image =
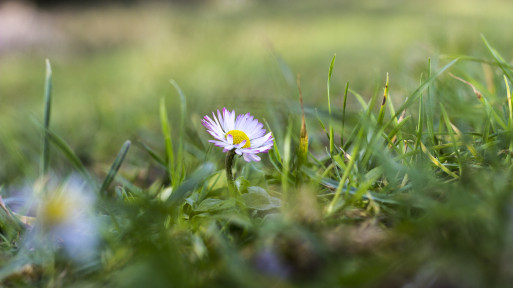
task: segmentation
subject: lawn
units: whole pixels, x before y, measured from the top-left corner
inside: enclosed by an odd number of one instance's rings
[[[142,4],[133,6],[65,7],[31,11],[41,26],[34,31],[46,37],[20,49],[3,45],[0,55],[0,191],[3,200],[0,212],[0,278],[4,286],[95,287],[265,287],[507,287],[512,280],[513,202],[512,194],[513,106],[511,96],[513,69],[506,29],[512,25],[510,2],[495,0],[483,4],[477,1],[431,1],[428,7],[417,1],[305,1],[291,2],[213,1],[198,5]],[[255,156],[233,157],[207,141],[215,139],[202,124],[205,115],[226,118],[224,107],[238,115],[250,112],[274,138],[269,152],[256,154],[262,161],[243,161]],[[216,141],[238,143],[247,138],[255,150],[265,141],[250,137],[250,131],[227,133],[220,118],[223,134]]]

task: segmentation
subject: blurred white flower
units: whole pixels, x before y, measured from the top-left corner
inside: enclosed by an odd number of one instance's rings
[[[96,252],[99,241],[99,226],[94,213],[95,195],[88,189],[77,179],[72,177],[63,185],[53,188],[48,185],[45,192],[35,195],[38,208],[33,228],[26,236],[26,244],[33,248],[38,248],[45,249],[49,248],[55,251],[62,248],[67,256],[74,261],[79,262],[85,262],[92,259],[96,256]]]

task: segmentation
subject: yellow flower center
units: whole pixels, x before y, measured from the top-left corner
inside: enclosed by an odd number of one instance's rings
[[[250,140],[248,136],[242,131],[238,130],[232,130],[228,132],[227,132],[225,137],[227,138],[229,134],[230,135],[233,137],[233,144],[239,144],[245,140],[246,140],[246,142],[244,146],[241,148],[249,148],[250,146]]]
[[[71,214],[70,207],[72,203],[63,197],[61,196],[53,197],[45,202],[43,206],[43,220],[46,224],[53,225],[57,225],[66,221]]]

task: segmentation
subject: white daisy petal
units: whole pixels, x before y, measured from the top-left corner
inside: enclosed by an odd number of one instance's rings
[[[252,117],[254,116],[250,116],[248,119],[247,123],[245,127],[245,130],[246,128],[248,132],[253,132],[255,128],[259,122]]]
[[[254,154],[250,153],[244,153],[244,160],[248,162],[255,161],[257,162],[261,160],[262,159],[258,156]]]
[[[226,127],[226,123],[227,119],[225,112],[225,108],[224,108],[220,111],[221,110],[217,110],[217,114],[218,116],[219,122],[221,125],[221,126],[225,132],[228,131]]]
[[[266,130],[261,128],[263,126],[260,122],[259,124],[261,124],[256,128],[253,131],[253,132],[251,136],[247,135],[253,139],[261,137],[266,134]]]
[[[211,128],[210,130],[216,133],[216,135],[220,138],[224,138],[225,133],[222,128],[219,124],[214,122],[211,120],[212,122],[209,123]]]
[[[236,145],[240,148],[241,148],[245,146],[247,142],[248,141],[244,140],[240,143]]]
[[[228,134],[226,138],[226,139],[229,144],[233,144],[233,136],[229,134]]]
[[[262,137],[254,139],[250,142],[255,146],[253,147],[259,147],[271,140],[272,140],[272,134],[270,131],[268,134]]]
[[[209,133],[215,138],[219,140],[223,140],[224,138],[223,136],[218,134],[215,132],[211,130],[207,130],[208,134]]]
[[[242,120],[245,116],[246,115],[241,114],[239,115],[238,115],[235,121],[235,129],[237,130],[241,130],[240,128],[240,124]]]
[[[227,127],[228,131],[234,130],[235,128],[235,113],[234,109],[231,113],[228,111],[229,116],[229,120],[227,124],[228,124]]]
[[[215,146],[220,147],[226,147],[227,145],[231,145],[224,142],[214,140],[210,140],[207,142],[213,143]]]
[[[237,123],[236,124],[236,128],[234,129],[240,130],[245,132],[249,131],[246,128],[246,123],[247,123],[249,118],[251,117],[249,113],[248,113],[244,115],[240,115],[242,116],[239,122]]]

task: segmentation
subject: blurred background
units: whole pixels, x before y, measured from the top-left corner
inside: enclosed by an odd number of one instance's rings
[[[165,95],[172,124],[179,119],[179,97],[168,80],[175,79],[187,96],[188,114],[186,118],[188,129],[197,129],[202,136],[207,137],[200,124],[201,117],[211,111],[225,107],[241,112],[250,111],[259,118],[267,118],[275,134],[282,134],[289,113],[297,111],[297,100],[296,74],[300,74],[305,103],[309,112],[326,109],[326,80],[332,55],[337,55],[332,82],[333,103],[339,107],[346,82],[350,81],[350,87],[366,98],[382,90],[386,73],[390,73],[391,99],[399,103],[417,86],[431,59],[434,70],[453,56],[462,54],[483,57],[488,54],[480,36],[485,35],[492,45],[508,57],[511,50],[513,38],[507,36],[512,23],[513,2],[505,0],[445,0],[419,1],[391,0],[337,1],[326,0],[312,1],[297,0],[263,1],[239,0],[178,0],[172,1],[102,0],[90,1],[39,0],[35,1],[0,1],[0,183],[13,184],[37,175],[41,146],[41,133],[32,119],[42,119],[45,58],[50,59],[53,69],[53,101],[51,127],[68,142],[85,164],[98,171],[106,170],[124,141],[141,139],[159,151],[164,151],[158,112],[160,98]],[[148,157],[143,150],[132,149],[127,165]],[[322,131],[313,114],[308,124],[315,131]],[[312,146],[321,142],[312,134]]]

